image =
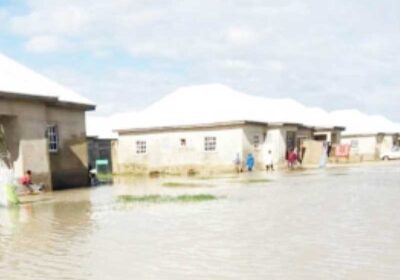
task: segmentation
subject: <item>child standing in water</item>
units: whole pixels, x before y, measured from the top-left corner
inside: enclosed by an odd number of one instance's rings
[[[298,159],[297,153],[296,153],[295,149],[291,149],[288,155],[288,166],[290,169],[294,168],[295,165]]]
[[[254,163],[255,161],[253,156],[250,152],[247,157],[247,161],[246,162],[248,170],[248,171],[252,171],[254,166]]]
[[[241,161],[239,153],[238,154],[237,152],[236,157],[234,161],[235,167],[236,172],[238,173],[242,172],[241,163]]]
[[[27,190],[28,188],[28,191],[31,195],[33,192],[33,190],[31,186],[32,184],[32,174],[31,170],[27,170],[25,174],[20,180],[21,185],[23,185]]]
[[[269,150],[266,157],[266,170],[269,171],[274,171],[273,162],[272,152],[273,151]]]

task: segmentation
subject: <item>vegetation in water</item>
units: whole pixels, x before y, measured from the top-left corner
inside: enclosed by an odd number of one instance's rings
[[[112,181],[113,179],[113,174],[111,173],[98,173],[97,176],[98,180],[101,181]]]
[[[162,185],[162,186],[167,187],[172,187],[170,188],[179,187],[208,187],[212,185],[200,184],[201,183],[186,182],[164,182]]]
[[[234,175],[232,176],[208,176],[196,177],[197,180],[217,180],[232,179],[236,179],[239,177]]]
[[[269,179],[245,179],[243,180],[236,181],[239,183],[246,183],[250,184],[255,183],[268,183],[273,181]]]
[[[181,195],[177,196],[159,195],[145,195],[141,196],[129,195],[124,195],[118,196],[117,201],[124,203],[140,203],[144,202],[149,203],[162,203],[185,202],[196,202],[209,201],[218,199],[216,196],[208,194],[196,194],[194,195]]]

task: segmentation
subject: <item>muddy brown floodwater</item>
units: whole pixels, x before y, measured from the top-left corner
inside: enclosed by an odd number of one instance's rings
[[[11,209],[0,208],[0,279],[181,279],[395,279],[400,279],[400,164],[395,162],[390,164],[276,173],[270,176],[263,173],[245,174],[238,178],[229,177],[212,179],[198,178],[185,187],[186,182],[179,178],[136,180],[127,178],[121,179],[113,186],[57,192],[28,198],[32,201]],[[205,193],[209,196],[195,196]],[[184,199],[177,198],[184,195]]]

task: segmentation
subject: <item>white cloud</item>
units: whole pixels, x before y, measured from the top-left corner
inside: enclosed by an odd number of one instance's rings
[[[62,50],[67,48],[67,44],[56,37],[52,36],[48,36],[44,35],[46,36],[37,36],[31,37],[28,41],[25,46],[28,51],[41,53],[39,52],[53,52]]]
[[[249,28],[243,27],[230,27],[227,32],[227,36],[228,42],[233,44],[237,46],[249,46],[254,45],[257,41],[257,33],[253,30]]]
[[[10,22],[11,28],[15,33],[31,36],[35,36],[43,34],[52,35],[76,35],[80,33],[89,20],[89,15],[90,11],[82,9],[81,7],[72,5],[59,5],[55,6],[47,5],[46,1],[41,1],[46,7],[38,5],[36,9],[33,9],[31,13],[27,15],[13,17]],[[31,1],[33,4],[35,1]]]
[[[94,100],[100,95],[99,102],[109,102],[134,107],[144,99],[135,95],[145,95],[147,101],[155,99],[182,85],[216,82],[225,83],[243,91],[260,95],[279,96],[289,96],[311,105],[323,106],[329,109],[355,107],[372,112],[384,112],[392,118],[400,120],[400,114],[392,104],[397,101],[400,88],[400,2],[396,0],[369,1],[367,6],[364,0],[345,1],[293,0],[215,1],[214,0],[194,1],[168,0],[164,1],[94,0],[29,0],[27,12],[11,17],[9,22],[10,30],[26,39],[28,50],[45,52],[64,51],[86,51],[102,59],[112,53],[123,51],[141,59],[158,59],[161,63],[170,63],[165,69],[146,69],[142,70],[120,69],[120,73],[129,72],[124,78],[115,68],[103,76],[83,75],[78,68],[73,75],[86,78],[82,82],[94,91],[86,91]],[[185,73],[180,76],[170,71],[177,63],[186,65]],[[128,91],[135,101],[106,98],[109,92],[124,98]]]

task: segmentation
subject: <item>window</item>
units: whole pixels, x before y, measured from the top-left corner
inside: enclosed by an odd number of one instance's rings
[[[253,138],[253,142],[254,148],[257,148],[255,149],[259,148],[260,142],[260,136],[258,135],[254,135]]]
[[[204,140],[204,150],[207,151],[215,151],[216,149],[216,137],[205,137]]]
[[[59,140],[57,126],[55,125],[48,125],[47,129],[48,147],[49,152],[54,153],[58,152],[59,146]]]
[[[359,143],[359,141],[357,140],[351,140],[351,143],[350,144],[352,149],[358,149]]]
[[[181,138],[180,141],[180,146],[182,147],[186,147],[186,143],[187,145],[186,140],[185,138]]]
[[[146,141],[136,141],[136,153],[139,154],[145,154],[147,152]]]

